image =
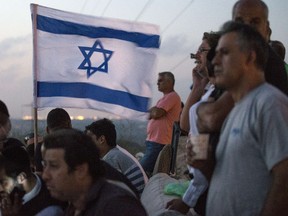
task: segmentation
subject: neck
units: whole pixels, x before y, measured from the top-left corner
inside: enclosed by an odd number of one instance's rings
[[[165,95],[170,93],[174,91],[174,89],[171,90],[163,91],[164,96]]]
[[[242,85],[239,85],[234,88],[230,90],[227,90],[230,92],[233,99],[236,104],[238,102],[243,98],[250,92],[254,89],[259,86],[265,82],[264,73],[262,73],[262,74],[253,78],[245,80]]]
[[[116,147],[117,146],[112,147],[107,145],[106,146],[103,150],[102,148],[102,153],[100,155],[101,159],[102,158],[112,149]]]
[[[77,185],[79,186],[78,189],[79,189],[77,195],[74,200],[71,200],[72,205],[75,207],[76,211],[76,212],[80,212],[84,210],[86,207],[86,197],[89,192],[91,187],[92,187],[93,183],[92,178],[89,178],[82,181],[81,185]]]

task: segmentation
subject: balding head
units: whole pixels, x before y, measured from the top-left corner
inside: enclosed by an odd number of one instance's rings
[[[264,38],[267,42],[268,41],[269,35],[269,23],[268,19],[269,11],[267,6],[263,1],[259,0],[239,0],[234,4],[232,12],[232,17],[233,21],[244,23],[251,26],[257,30]]]

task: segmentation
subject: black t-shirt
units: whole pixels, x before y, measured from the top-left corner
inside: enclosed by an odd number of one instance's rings
[[[265,74],[265,80],[272,85],[276,87],[280,90],[285,94],[288,95],[288,85],[287,74],[285,68],[285,64],[283,60],[274,52],[270,46],[269,47],[269,55],[268,60],[266,65]]]

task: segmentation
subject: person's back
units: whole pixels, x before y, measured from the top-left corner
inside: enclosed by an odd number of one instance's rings
[[[103,179],[99,179],[97,184],[93,185],[87,195],[87,207],[86,211],[82,214],[83,216],[98,215],[108,216],[109,215],[138,216],[142,216],[147,214],[144,208],[140,203],[138,199],[124,187],[119,184],[119,182],[110,180],[106,181]],[[70,205],[66,212],[73,212],[76,210]],[[117,206],[117,208],[109,207],[110,206]]]
[[[139,195],[137,190],[136,188],[126,176],[121,172],[117,170],[108,163],[106,161],[102,160],[101,161],[103,166],[105,170],[104,177],[105,179],[115,181],[121,182],[128,186],[134,193],[135,195]]]
[[[116,147],[112,149],[103,157],[103,160],[110,164],[113,167],[125,175],[131,182],[136,188],[139,194],[141,194],[145,186],[145,182],[143,174],[139,166],[129,157],[124,153],[117,148],[119,147]]]

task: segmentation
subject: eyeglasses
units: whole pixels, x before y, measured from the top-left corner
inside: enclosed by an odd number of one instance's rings
[[[207,52],[211,49],[201,47],[197,50],[196,54],[192,53],[190,55],[191,60],[192,59],[196,59],[197,57],[198,52],[200,54],[204,52]]]

